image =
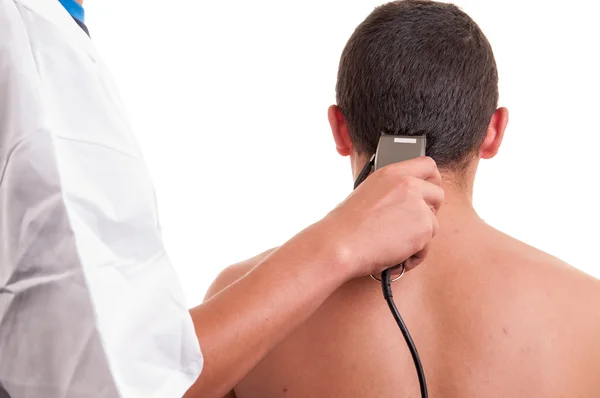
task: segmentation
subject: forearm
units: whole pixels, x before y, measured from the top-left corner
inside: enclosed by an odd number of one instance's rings
[[[234,386],[273,348],[309,317],[349,276],[342,257],[326,244],[327,239],[316,235],[310,229],[303,232],[274,252],[244,277],[190,312],[192,316],[205,359],[205,368],[197,382],[185,397],[221,398]]]

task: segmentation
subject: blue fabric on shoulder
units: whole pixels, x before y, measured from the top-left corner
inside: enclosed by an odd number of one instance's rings
[[[83,6],[75,0],[58,0],[74,19],[82,23],[85,23],[85,12]]]

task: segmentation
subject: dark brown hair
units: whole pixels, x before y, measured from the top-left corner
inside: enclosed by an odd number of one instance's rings
[[[454,5],[429,1],[404,0],[391,2],[376,8],[356,29],[347,44],[341,57],[336,90],[338,106],[347,121],[352,141],[359,153],[374,153],[381,133],[404,135],[427,135],[427,154],[435,159],[441,169],[461,167],[467,159],[476,152],[484,140],[488,125],[498,103],[498,79],[496,63],[491,47],[484,34],[471,18]]]

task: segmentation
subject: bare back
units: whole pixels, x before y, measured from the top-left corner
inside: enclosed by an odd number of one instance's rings
[[[418,348],[425,370],[431,397],[457,398],[476,397],[581,397],[598,398],[600,392],[600,282],[541,252],[511,238],[482,223],[476,223],[460,230],[443,230],[436,238],[426,262],[394,284],[394,298]],[[345,284],[299,329],[276,349],[239,384],[235,391],[238,398],[375,397],[419,397],[417,378],[409,352],[382,296],[380,286],[368,277]],[[218,291],[244,274],[253,264],[246,264],[227,271],[216,287]]]

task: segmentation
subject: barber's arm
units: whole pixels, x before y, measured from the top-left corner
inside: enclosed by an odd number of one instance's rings
[[[443,201],[443,192],[439,186],[440,175],[433,161],[428,158],[420,158],[382,168],[370,177],[341,204],[322,220],[306,229],[269,255],[241,279],[191,311],[196,331],[205,359],[204,371],[185,397],[222,398],[273,348],[309,317],[337,288],[350,279],[378,272],[411,258],[408,269],[419,264],[437,227],[435,213]]]

